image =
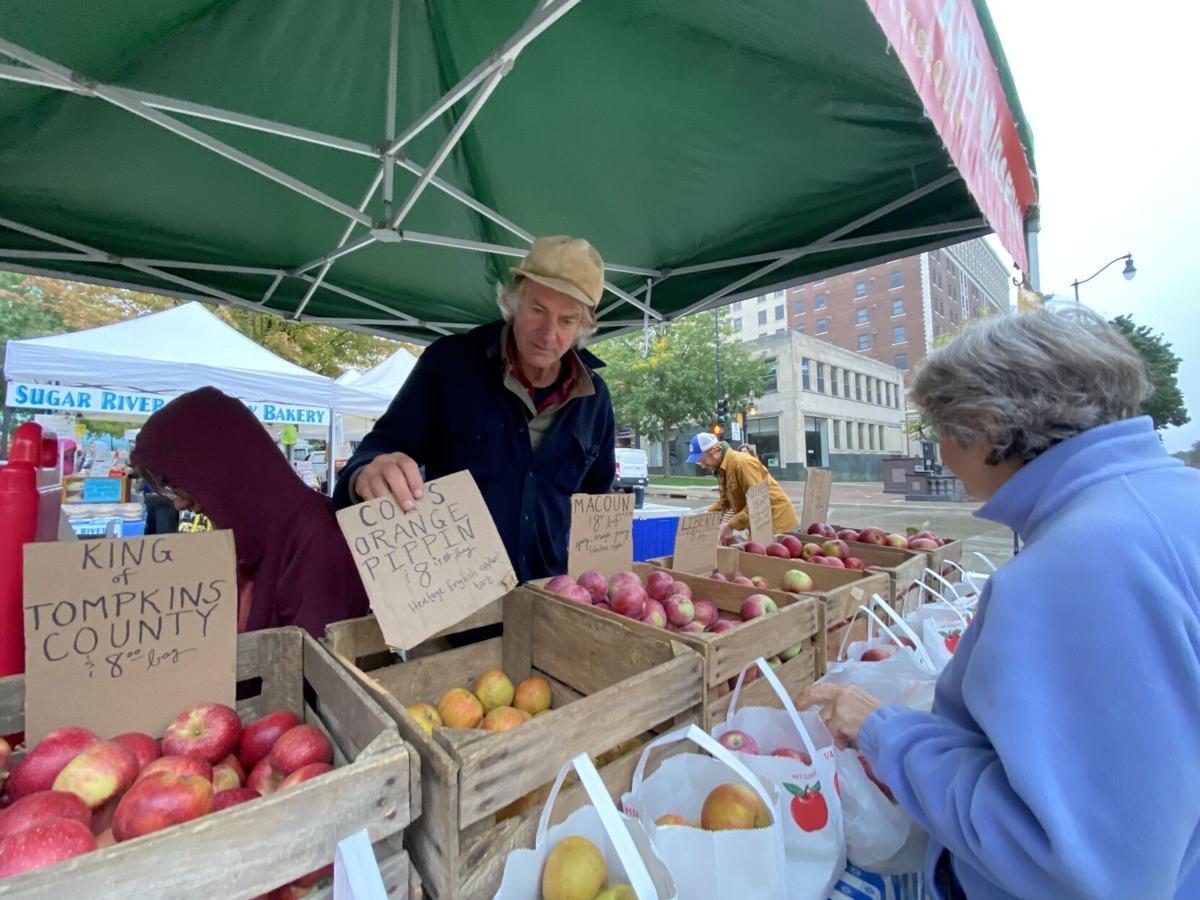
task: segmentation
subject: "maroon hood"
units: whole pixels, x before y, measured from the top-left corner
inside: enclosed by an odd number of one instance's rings
[[[130,462],[190,494],[217,528],[233,530],[240,577],[254,580],[253,601],[248,626],[250,630],[289,624],[301,625],[321,638],[326,622],[367,614],[366,596],[328,499],[305,486],[263,426],[243,403],[210,386],[177,397],[149,418],[137,436]]]

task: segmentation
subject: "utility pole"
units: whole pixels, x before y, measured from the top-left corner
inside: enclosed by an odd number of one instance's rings
[[[722,383],[720,356],[720,340],[721,342],[719,312],[718,308],[713,310],[714,322],[715,356],[716,405],[719,406],[724,394]]]

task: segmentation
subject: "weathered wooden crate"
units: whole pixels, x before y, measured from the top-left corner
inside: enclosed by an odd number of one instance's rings
[[[520,586],[502,599],[502,636],[400,663],[370,667],[387,645],[372,618],[332,624],[327,630],[326,645],[394,718],[401,733],[421,756],[423,815],[405,834],[405,843],[428,893],[439,899],[491,897],[499,884],[507,854],[516,848],[532,847],[541,808],[537,802],[505,819],[531,793],[553,781],[564,762],[581,751],[596,756],[649,731],[699,721],[701,696],[701,659],[668,634],[648,635],[635,623],[594,616],[582,606]],[[515,683],[536,673],[552,685],[552,710],[513,730],[501,733],[441,728],[429,736],[403,708],[417,702],[435,703],[451,687],[471,688],[476,677],[491,669],[502,669]],[[628,788],[638,754],[629,752],[599,769],[615,800]],[[555,822],[589,801],[577,784],[562,791],[554,808]]]
[[[771,597],[779,607],[778,611],[745,623],[724,633],[685,634],[664,632],[693,649],[702,657],[705,694],[703,725],[707,731],[725,719],[730,701],[728,685],[750,662],[759,657],[771,658],[798,644],[803,647],[798,654],[781,665],[776,673],[787,687],[796,692],[807,686],[823,673],[825,664],[824,618],[820,605],[807,595],[802,596],[777,590],[759,590],[682,572],[673,572],[675,578],[689,585],[696,597],[712,601],[723,612],[737,613],[743,600],[752,594],[761,593]],[[746,702],[755,705],[779,705],[777,698],[765,682],[748,684],[743,693]],[[651,634],[662,635],[664,631],[609,611],[583,606],[590,614],[620,621]],[[660,563],[666,559],[633,564],[633,571],[643,579],[656,568],[671,568]]]
[[[890,581],[886,574],[833,568],[804,562],[746,553],[738,549],[723,547],[718,549],[718,570],[727,576],[739,571],[748,577],[761,575],[773,586],[781,585],[783,577],[789,569],[799,569],[808,573],[814,582],[814,590],[800,596],[816,598],[822,604],[825,635],[825,650],[820,659],[822,675],[828,662],[840,644],[844,631],[859,605],[869,605],[873,594],[886,595]]]
[[[871,571],[886,573],[889,578],[889,591],[882,596],[896,609],[918,604],[921,600],[919,586],[925,576],[925,570],[929,563],[928,553],[921,551],[915,551],[860,542],[847,542],[851,555],[862,560]],[[822,544],[827,538],[797,532],[792,533],[803,542]]]
[[[323,729],[334,747],[335,771],[275,794],[45,868],[0,881],[0,897],[41,898],[163,898],[213,896],[232,899],[254,897],[331,863],[338,840],[367,827],[395,898],[410,897],[409,861],[397,838],[420,811],[419,763],[415,752],[400,737],[395,723],[319,644],[300,628],[282,628],[241,635],[238,639],[237,677],[249,697],[237,703],[244,720],[284,708]],[[20,732],[24,725],[24,676],[0,678],[0,734]]]
[[[960,565],[963,557],[963,541],[959,539],[947,539],[943,546],[933,550],[910,551],[924,554],[926,558],[926,567],[941,574],[948,581],[954,582],[961,579],[961,575],[953,566],[949,566],[946,562],[951,561]],[[936,580],[922,574],[924,579],[931,587],[937,590],[942,590]],[[861,530],[860,526],[833,525],[838,531],[848,528],[855,530]]]

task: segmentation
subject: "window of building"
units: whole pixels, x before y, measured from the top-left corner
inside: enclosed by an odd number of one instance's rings
[[[852,422],[847,421],[845,424],[846,446],[847,449],[854,449],[855,445],[854,442],[854,430]]]
[[[784,300],[786,297],[786,291],[782,290],[771,292],[770,297],[773,300]]]
[[[796,298],[794,302],[794,313],[797,315],[801,315],[805,313],[805,304],[803,298]]]
[[[893,337],[892,344],[906,343],[906,329],[904,325],[898,325],[893,328]]]
[[[863,376],[860,374],[855,374],[855,399],[862,402],[863,396]]]
[[[801,323],[796,325],[795,325],[793,330],[797,333],[801,335],[806,335],[806,328],[805,324]]]
[[[767,467],[777,470],[783,466],[779,432],[779,419],[776,415],[768,418],[751,419],[746,424],[746,442],[755,446],[758,457]]]
[[[814,307],[817,309],[821,309],[826,308],[829,297],[829,291],[822,291],[817,293],[814,303]]]
[[[757,321],[760,326],[767,324],[767,310],[759,310],[757,316]]]
[[[769,393],[777,391],[778,387],[777,382],[777,369],[778,361],[776,357],[770,357],[765,360],[769,367],[767,373],[763,376],[762,383],[762,393]]]
[[[858,446],[860,450],[866,449],[865,430],[865,424],[860,421],[857,425]]]
[[[838,367],[830,365],[830,375],[829,379],[830,385],[830,394],[835,397],[838,395]]]
[[[856,310],[856,325],[868,324],[868,311],[866,307],[861,307]]]
[[[732,309],[736,312],[741,310],[742,306],[742,301],[737,301],[732,304]]]
[[[934,312],[940,315],[944,314],[944,307],[942,299],[939,298],[934,300],[932,304]]]
[[[774,313],[774,317],[775,321],[780,321],[784,319],[785,315],[785,308],[782,304],[775,307]]]
[[[806,463],[809,467],[828,467],[828,456],[827,452],[828,438],[828,420],[823,418],[816,418],[805,416],[805,441]]]
[[[859,281],[855,283],[855,299],[861,299],[867,297],[867,285],[865,281]]]
[[[895,367],[901,370],[907,370],[908,366],[907,353],[899,353],[895,355],[894,362]]]
[[[903,298],[896,298],[891,301],[891,316],[903,316],[905,311]]]
[[[873,450],[877,450],[877,426],[873,424],[868,426],[869,449]]]
[[[826,393],[825,376],[826,364],[819,362],[816,364],[817,384],[817,393]]]
[[[817,319],[816,328],[816,334],[824,334],[829,332],[829,319],[825,318]]]
[[[740,331],[742,327],[742,318],[733,318],[733,327],[735,331]]]
[[[842,441],[841,439],[842,425],[841,420],[833,420],[832,425],[832,431],[833,449],[840,450]]]
[[[950,316],[952,323],[957,324],[960,320],[959,310],[955,307],[952,307],[950,311]]]
[[[869,334],[861,334],[857,336],[857,347],[859,351],[866,350],[870,348],[871,339]]]
[[[763,296],[757,297],[756,300],[757,303],[762,304],[766,302],[767,297],[764,294]]]
[[[803,358],[801,362],[802,386],[803,390],[811,390],[810,373],[811,364],[809,359]]]
[[[848,399],[851,398],[853,373],[843,370],[843,396]]]
[[[894,289],[901,288],[903,285],[902,273],[898,271],[889,273],[889,289]]]

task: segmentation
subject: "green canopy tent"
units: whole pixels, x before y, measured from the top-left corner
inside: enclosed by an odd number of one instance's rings
[[[1031,140],[983,0],[628,0],[93,0],[81,5],[8,0],[0,26],[0,267],[225,303],[422,342],[496,318],[495,287],[538,233],[587,236],[607,260],[607,293],[600,310],[601,335],[709,308],[780,286],[996,231],[1023,270],[1036,272],[1022,233],[1035,208]]]

